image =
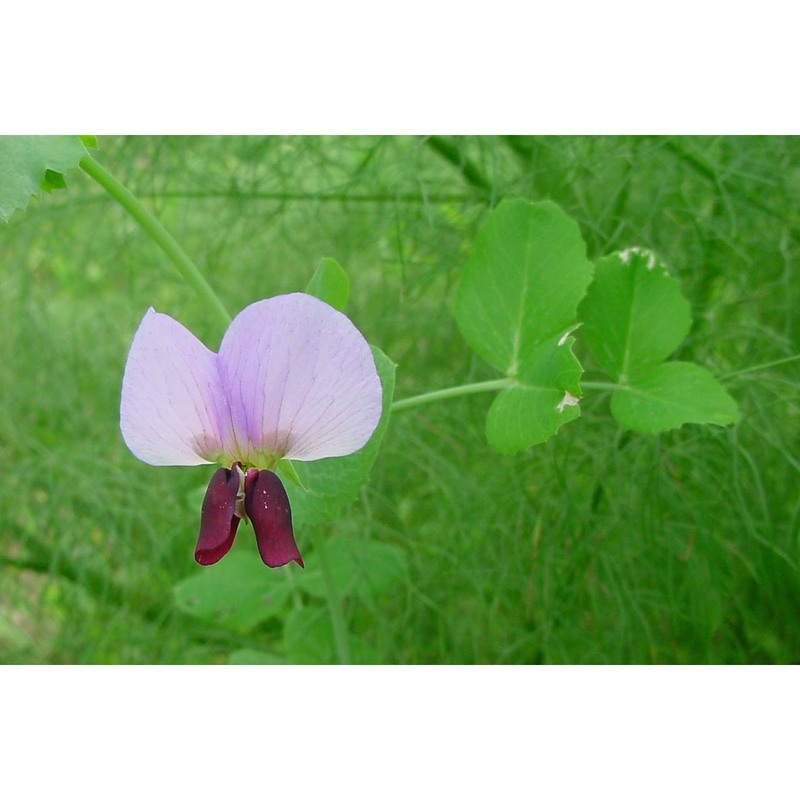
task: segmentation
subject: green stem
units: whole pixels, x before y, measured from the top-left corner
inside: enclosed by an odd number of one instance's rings
[[[746,374],[767,369],[796,361],[800,358],[800,354],[795,354],[795,355],[758,365],[753,366],[736,371],[728,373],[720,377],[722,380],[726,380]]]
[[[309,529],[315,554],[319,560],[324,583],[327,602],[331,619],[337,653],[338,663],[345,665],[350,663],[349,635],[341,601],[331,575],[330,566],[324,552],[324,543],[317,529],[312,525]]]
[[[79,163],[82,170],[104,188],[139,224],[170,259],[186,282],[194,288],[223,327],[227,329],[232,317],[196,266],[180,246],[159,221],[133,194],[90,155],[85,155]]]
[[[515,382],[509,378],[499,379],[452,387],[415,396],[394,402],[391,408],[393,412],[460,396],[486,392],[497,391],[514,386]]]
[[[460,396],[487,392],[498,391],[515,386],[516,382],[510,378],[504,378],[447,388],[396,401],[391,405],[392,412],[403,410]],[[600,382],[581,381],[581,387],[585,388],[609,390],[625,390],[625,386],[619,384]]]

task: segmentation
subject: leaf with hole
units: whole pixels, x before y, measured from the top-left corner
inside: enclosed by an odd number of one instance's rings
[[[501,453],[513,453],[543,442],[551,436],[564,424],[579,416],[578,399],[580,395],[579,381],[582,370],[572,351],[573,337],[568,337],[561,342],[549,342],[542,346],[538,360],[532,357],[526,369],[525,380],[513,387],[501,391],[490,406],[486,422],[486,433],[488,442]]]
[[[468,343],[487,362],[513,380],[513,385],[496,397],[487,417],[487,439],[498,451],[510,454],[547,440],[562,425],[578,416],[580,364],[571,352],[572,341],[568,339],[578,305],[593,274],[577,223],[552,202],[531,203],[524,200],[502,201],[490,215],[476,238],[475,246],[461,277],[455,307],[456,322]]]
[[[40,197],[42,190],[50,192],[55,188],[64,188],[66,184],[62,173],[69,169],[78,167],[81,158],[88,153],[79,136],[0,136],[0,218],[8,220],[14,210],[26,208],[32,196]]]

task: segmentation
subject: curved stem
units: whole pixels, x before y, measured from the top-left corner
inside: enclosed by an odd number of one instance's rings
[[[327,603],[331,619],[337,653],[338,663],[345,665],[350,663],[349,637],[341,601],[332,578],[330,567],[324,552],[324,543],[317,529],[312,524],[309,528],[315,553],[319,559],[324,584]]]
[[[231,316],[214,291],[189,257],[153,214],[122,184],[91,156],[86,154],[79,162],[81,169],[105,189],[131,215],[167,256],[187,283],[193,287],[225,329],[230,324]]]
[[[390,406],[393,412],[460,396],[485,392],[497,391],[514,386],[514,381],[509,378],[499,379],[452,387],[427,393],[396,401]]]

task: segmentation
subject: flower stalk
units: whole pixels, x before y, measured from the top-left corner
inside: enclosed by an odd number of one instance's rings
[[[391,408],[392,412],[403,410],[460,396],[486,392],[499,391],[506,388],[510,388],[516,384],[511,378],[499,379],[457,386],[418,395],[393,402]]]

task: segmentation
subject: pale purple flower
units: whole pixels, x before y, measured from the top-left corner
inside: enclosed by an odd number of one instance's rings
[[[288,497],[274,469],[280,459],[308,461],[351,454],[365,445],[378,425],[382,407],[382,389],[369,345],[347,317],[311,295],[296,293],[265,299],[246,307],[231,323],[216,354],[208,349],[182,325],[168,316],[148,309],[133,339],[123,378],[120,415],[122,436],[134,456],[151,465],[196,465],[216,462],[223,466],[212,477],[204,500],[195,559],[202,564],[214,564],[230,550],[240,519],[252,521],[261,558],[269,567],[281,566],[293,560],[303,566],[293,535]]]

